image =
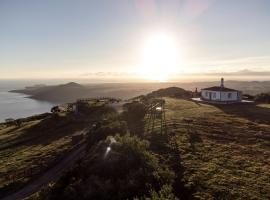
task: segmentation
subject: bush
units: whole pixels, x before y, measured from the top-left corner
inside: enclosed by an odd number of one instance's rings
[[[47,194],[45,199],[113,199],[132,199],[136,196],[152,195],[154,197],[159,197],[170,196],[171,189],[162,186],[172,184],[175,176],[173,172],[169,170],[167,166],[161,165],[156,155],[149,151],[149,142],[145,140],[141,140],[136,136],[125,135],[123,136],[117,135],[113,138],[109,137],[95,145],[83,160],[79,163],[71,170],[66,173],[52,188]],[[160,192],[156,193],[153,191],[160,191]],[[108,151],[108,147],[112,148]]]
[[[96,123],[89,132],[87,137],[87,141],[88,147],[90,147],[94,144],[102,140],[106,139],[107,136],[112,135],[118,134],[122,135],[126,134],[127,130],[127,126],[125,122],[124,121],[116,120],[103,120],[103,121]]]
[[[147,110],[145,105],[139,102],[131,102],[133,103],[128,103],[124,105],[124,111],[122,116],[127,123],[129,129],[131,133],[137,135],[142,136],[142,135],[144,131],[144,121],[143,121],[146,114]]]
[[[141,198],[136,198],[133,200],[180,200],[173,194],[172,190],[173,190],[171,185],[165,185],[160,189],[161,190],[157,192],[153,190],[151,190],[150,195],[150,197],[145,197],[145,196]]]
[[[270,94],[268,93],[262,93],[260,94],[259,94],[255,96],[255,100],[256,102],[265,103],[270,103]]]
[[[127,118],[131,120],[142,120],[144,117],[147,111],[145,105],[139,102],[136,102],[135,100],[135,102],[124,104],[124,107],[125,113],[124,113]]]

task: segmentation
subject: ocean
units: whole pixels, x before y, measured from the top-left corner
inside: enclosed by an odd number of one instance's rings
[[[21,89],[25,87],[30,85],[35,84],[35,82],[23,81],[0,81],[0,122],[4,122],[6,118],[14,118],[12,119],[22,118],[46,112],[50,112],[52,106],[54,106],[52,103],[48,102],[38,101],[33,99],[27,98],[27,95],[15,93],[11,93],[7,91],[17,89]]]

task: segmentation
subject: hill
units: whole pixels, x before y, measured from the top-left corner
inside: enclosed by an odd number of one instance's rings
[[[122,116],[106,119],[89,131],[87,139],[88,145],[88,153],[75,166],[62,176],[62,178],[35,194],[29,199],[109,199],[148,199],[167,199],[171,200],[186,199],[270,199],[270,172],[269,168],[270,160],[270,118],[270,108],[264,105],[208,105],[196,103],[191,101],[177,98],[166,97],[162,101],[152,99],[151,105],[145,105],[141,102],[137,101],[128,104]],[[165,101],[165,116],[154,112],[153,106],[159,106],[155,103]]]
[[[53,86],[48,86],[34,87],[30,88],[28,87],[22,90],[14,90],[10,92],[23,93],[29,95],[30,97],[31,98],[44,101],[55,102],[71,102],[75,101],[78,97],[83,97],[87,91],[85,87],[79,84],[72,82],[66,84]]]
[[[253,105],[209,105],[197,103],[188,100],[172,98],[164,98],[165,102],[165,116],[156,118],[151,115],[146,117],[145,129],[151,144],[158,147],[152,150],[168,159],[176,153],[180,156],[172,165],[181,163],[180,170],[175,172],[176,176],[181,180],[174,188],[174,192],[180,192],[181,199],[270,199],[270,170],[268,166],[270,165],[270,113],[269,104]]]
[[[106,117],[106,115],[112,115],[116,112],[104,104],[95,105],[94,103],[84,107],[84,112],[80,112],[80,114],[71,112],[67,113],[65,112],[50,114],[52,113],[47,113],[22,119],[20,125],[13,122],[7,123],[0,123],[0,194],[0,198],[11,192],[15,191],[42,174],[58,163],[70,153],[83,138],[86,131],[90,126]]]
[[[151,98],[162,97],[167,97],[184,98],[190,98],[192,96],[192,92],[184,90],[184,89],[176,87],[170,87],[168,88],[160,89],[152,92],[146,95],[146,96]]]
[[[80,98],[92,98],[103,97],[122,98],[126,99],[143,94],[147,93],[159,87],[159,85],[155,85],[133,84],[95,84],[83,85],[72,82],[67,84],[59,85],[48,86],[30,87],[26,87],[25,89],[15,90],[9,92],[22,93],[28,95],[29,97],[37,100],[53,102],[54,103],[64,103],[73,102]]]
[[[60,85],[51,85],[53,86],[39,85],[30,87],[20,90],[14,90],[10,92],[14,92],[23,93],[28,95],[34,99],[59,103],[65,103],[74,101],[78,98],[111,97],[115,98],[128,99],[132,98],[136,96],[143,95],[147,94],[155,90],[159,90],[161,88],[166,88],[171,87],[173,92],[179,92],[181,97],[183,91],[175,91],[174,87],[182,88],[188,91],[194,91],[197,87],[199,92],[201,88],[209,87],[215,85],[219,85],[219,82],[200,82],[182,83],[178,82],[156,83],[115,83],[93,84],[87,84],[83,85],[71,82],[71,83]],[[248,94],[255,95],[261,93],[266,93],[270,91],[270,81],[266,81],[262,82],[258,81],[253,81],[249,82],[245,81],[226,81],[226,86],[232,88],[243,91],[243,93]],[[184,95],[188,95],[187,93]]]

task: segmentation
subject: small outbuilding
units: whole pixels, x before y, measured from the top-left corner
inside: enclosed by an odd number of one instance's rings
[[[5,119],[5,121],[6,123],[10,123],[15,121],[16,120],[12,118],[9,118]]]
[[[224,104],[237,103],[242,101],[242,92],[234,89],[224,87],[224,80],[225,79],[221,78],[221,82],[220,86],[215,86],[201,89],[201,100],[213,103],[219,103]]]

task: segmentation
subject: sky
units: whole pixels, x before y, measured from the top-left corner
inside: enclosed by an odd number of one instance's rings
[[[67,78],[86,79],[105,78],[129,79],[129,77],[145,77],[140,74],[148,75],[152,71],[157,71],[156,77],[171,70],[174,76],[192,73],[210,73],[255,72],[270,71],[270,0],[112,0],[88,0],[23,0],[0,0],[0,79],[57,78]],[[172,64],[173,59],[177,60]]]

